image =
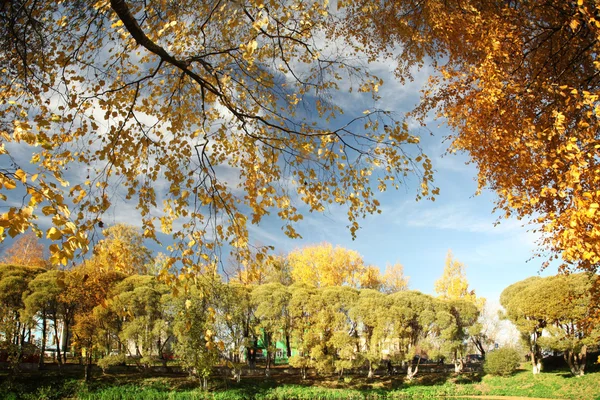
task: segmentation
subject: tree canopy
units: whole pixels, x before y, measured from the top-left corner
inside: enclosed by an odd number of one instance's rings
[[[506,311],[506,316],[514,323],[530,346],[534,372],[540,372],[535,370],[535,366],[541,357],[541,348],[549,348],[563,353],[573,375],[583,375],[586,363],[587,347],[598,342],[600,334],[591,316],[592,312],[590,291],[592,279],[588,274],[583,273],[568,275],[561,275],[544,278],[534,277],[518,282],[508,287],[502,292],[500,300]]]
[[[265,215],[278,215],[282,229],[289,237],[299,237],[295,227],[305,210],[322,211],[332,203],[348,207],[348,227],[355,236],[361,216],[381,210],[373,190],[399,186],[407,176],[416,174],[422,183],[416,197],[429,197],[438,192],[432,186],[431,162],[418,149],[418,138],[408,133],[407,126],[375,106],[361,113],[336,120],[344,111],[331,100],[335,92],[376,97],[381,80],[350,62],[352,54],[341,54],[317,40],[332,20],[327,2],[223,2],[219,0],[174,2],[125,0],[65,2],[47,1],[33,2],[5,1],[0,8],[0,126],[2,167],[0,171],[0,202],[17,192],[22,201],[9,204],[0,216],[0,237],[15,236],[29,229],[55,242],[50,248],[52,262],[65,264],[76,252],[88,246],[88,232],[103,225],[103,215],[121,199],[137,207],[145,237],[156,239],[159,230],[172,236],[171,255],[191,269],[213,258],[224,245],[240,260],[252,259],[247,224],[260,222]],[[51,218],[51,227],[42,229],[39,220],[43,215]]]
[[[360,42],[373,58],[392,54],[391,47],[399,48],[397,75],[401,80],[409,78],[411,68],[432,60],[435,72],[414,115],[423,121],[432,112],[445,119],[452,130],[449,152],[466,152],[478,169],[479,188],[489,187],[497,193],[496,206],[508,216],[527,218],[542,227],[541,249],[550,251],[549,257],[562,257],[563,268],[573,267],[595,271],[600,261],[598,210],[600,199],[598,165],[600,109],[597,105],[600,86],[600,65],[597,60],[600,43],[599,4],[590,0],[565,1],[443,0],[424,1],[396,0],[365,5],[362,1],[349,0],[337,3],[345,8],[347,18],[337,32]]]
[[[44,247],[36,236],[31,232],[19,237],[8,249],[3,252],[0,262],[7,264],[36,267],[45,267],[49,265],[44,253]]]

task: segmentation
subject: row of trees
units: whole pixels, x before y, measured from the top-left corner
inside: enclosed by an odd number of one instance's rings
[[[245,285],[237,282],[225,283],[217,273],[194,278],[188,282],[188,289],[176,296],[154,276],[105,272],[83,265],[70,271],[45,270],[4,264],[0,268],[0,285],[11,289],[2,293],[3,314],[2,335],[15,345],[13,357],[19,357],[18,345],[29,341],[38,324],[42,330],[41,351],[45,350],[45,330],[52,329],[56,338],[56,352],[60,364],[66,355],[60,353],[61,334],[70,336],[72,345],[84,358],[88,366],[94,357],[116,353],[135,357],[142,368],[156,359],[167,361],[166,354],[172,351],[183,364],[203,377],[207,376],[215,365],[222,359],[239,374],[242,360],[254,364],[257,342],[262,342],[266,352],[266,367],[268,371],[274,358],[276,340],[285,343],[290,365],[300,368],[305,376],[307,368],[314,368],[320,373],[342,373],[348,369],[368,365],[370,375],[387,353],[397,362],[408,361],[421,352],[435,358],[446,357],[456,362],[457,372],[462,370],[469,330],[477,321],[479,311],[474,303],[468,300],[435,298],[415,291],[403,291],[387,294],[371,289],[358,289],[347,286],[331,286],[319,288],[301,283],[286,286],[280,283]]]
[[[52,332],[59,366],[67,359],[60,344],[68,344],[80,354],[88,369],[95,358],[108,356],[103,362],[110,363],[111,354],[134,356],[141,368],[158,359],[166,365],[169,355],[175,354],[185,365],[205,379],[216,364],[225,360],[239,378],[243,362],[254,365],[258,343],[265,349],[267,374],[276,351],[276,342],[285,343],[286,358],[305,374],[309,367],[322,373],[343,372],[366,364],[370,375],[384,356],[401,363],[411,360],[416,355],[453,360],[457,372],[461,372],[468,346],[484,355],[490,343],[489,316],[482,315],[485,301],[469,289],[463,265],[448,254],[443,274],[435,285],[438,298],[409,290],[399,265],[389,268],[383,276],[369,270],[358,253],[324,244],[305,248],[265,263],[261,269],[236,271],[227,283],[213,266],[206,266],[202,275],[181,273],[177,286],[166,285],[159,275],[164,261],[160,256],[153,260],[133,227],[118,225],[105,230],[105,237],[96,247],[94,256],[71,270],[56,270],[41,262],[43,252],[38,242],[23,239],[6,251],[0,269],[1,334],[6,352],[18,363],[35,334],[44,355],[47,332]],[[574,375],[583,375],[587,348],[598,343],[599,337],[591,318],[590,288],[593,277],[580,274],[547,278],[531,278],[508,287],[502,294],[501,301],[506,310],[505,316],[515,324],[530,347],[534,372],[538,372],[542,348],[562,351]],[[407,365],[407,374],[411,378],[417,370]],[[22,260],[30,260],[30,265],[15,265]]]
[[[6,288],[2,293],[2,334],[10,354],[19,362],[23,347],[37,332],[42,355],[46,349],[46,332],[53,332],[59,365],[66,360],[60,345],[69,342],[90,366],[94,357],[115,353],[136,356],[141,366],[148,365],[154,357],[167,362],[166,353],[173,351],[183,363],[205,377],[216,362],[223,359],[239,373],[240,361],[255,362],[255,349],[259,339],[266,350],[267,371],[273,359],[276,341],[285,342],[287,357],[304,372],[310,367],[322,372],[342,371],[367,363],[371,373],[385,353],[400,361],[410,360],[419,350],[435,357],[447,357],[456,361],[456,369],[461,370],[470,328],[478,328],[476,322],[483,302],[468,290],[463,266],[449,254],[444,274],[438,283],[438,298],[407,290],[408,282],[399,264],[389,267],[381,276],[377,267],[366,266],[358,253],[326,244],[307,247],[266,263],[259,269],[236,271],[227,284],[213,267],[207,267],[202,275],[182,272],[177,286],[166,285],[160,278],[164,260],[160,256],[153,260],[141,241],[139,233],[132,227],[117,225],[105,230],[105,238],[97,244],[93,257],[73,269],[64,271],[24,264],[25,257],[13,258],[31,238],[18,240],[6,253],[0,271],[0,287]],[[39,255],[43,253],[38,243],[33,241],[26,254],[34,249]],[[481,343],[482,336],[473,334],[474,343]]]

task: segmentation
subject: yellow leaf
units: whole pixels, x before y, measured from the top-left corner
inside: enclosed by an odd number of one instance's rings
[[[16,185],[14,181],[10,179],[5,179],[7,180],[4,180],[3,184],[6,189],[11,190],[16,188]]]
[[[26,172],[21,169],[18,169],[15,173],[15,177],[21,181],[21,182],[25,183],[26,181],[26,176],[27,176]]]
[[[46,237],[51,240],[57,240],[61,239],[63,235],[62,234],[59,230],[54,227],[51,227],[47,232]]]

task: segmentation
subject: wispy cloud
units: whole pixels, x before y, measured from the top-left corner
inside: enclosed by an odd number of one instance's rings
[[[486,217],[473,213],[472,207],[465,203],[445,205],[439,207],[412,212],[406,218],[406,222],[408,226],[419,227],[423,227],[446,230],[454,230],[466,232],[489,233],[505,233],[513,231],[521,231],[523,226],[523,222],[514,219],[502,220],[499,225],[493,226],[496,219],[491,215]]]

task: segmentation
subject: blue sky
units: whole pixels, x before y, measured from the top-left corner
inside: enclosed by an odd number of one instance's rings
[[[541,266],[547,260],[533,257],[538,235],[529,231],[530,227],[515,218],[499,220],[500,214],[492,214],[496,194],[486,189],[477,197],[476,166],[466,164],[468,157],[464,154],[444,155],[448,142],[443,140],[451,133],[441,120],[431,119],[426,128],[413,127],[414,133],[420,134],[422,149],[432,160],[435,171],[435,184],[442,190],[435,202],[424,200],[415,202],[415,195],[419,182],[414,178],[398,191],[390,191],[378,195],[382,205],[382,214],[372,215],[361,221],[357,238],[353,241],[347,227],[346,209],[333,207],[322,215],[308,214],[297,229],[304,239],[290,240],[284,236],[275,220],[266,220],[258,226],[250,226],[250,232],[256,243],[275,245],[278,252],[284,253],[309,244],[325,242],[355,250],[362,254],[366,263],[377,265],[383,270],[387,264],[400,263],[404,266],[405,274],[410,277],[409,288],[433,294],[435,281],[442,273],[447,252],[451,249],[455,258],[464,263],[471,290],[495,303],[503,289],[513,283],[536,274],[546,275],[555,274],[558,270],[552,265],[541,272]],[[408,111],[417,104],[420,90],[431,70],[416,71],[414,81],[402,86],[393,77],[393,63],[381,61],[371,66],[377,75],[383,78],[385,83],[380,93],[382,97],[379,106],[385,105],[385,109],[401,113]],[[346,96],[338,101],[348,110],[347,115],[357,114],[371,106],[368,102],[358,97]]]
[[[274,244],[277,250],[284,253],[307,244],[326,242],[355,250],[362,254],[366,262],[384,268],[386,264],[401,263],[410,279],[409,288],[432,294],[434,282],[442,273],[447,252],[451,248],[455,258],[464,263],[471,288],[476,290],[477,294],[494,302],[505,287],[515,282],[538,273],[544,260],[535,258],[528,262],[533,255],[536,237],[522,222],[515,219],[502,219],[499,225],[493,226],[498,219],[492,212],[494,195],[487,190],[475,197],[476,186],[474,167],[465,165],[466,157],[459,155],[440,157],[444,150],[434,153],[427,149],[436,169],[436,183],[442,191],[434,203],[426,200],[414,201],[415,188],[407,187],[398,191],[390,191],[380,197],[383,213],[370,216],[361,221],[361,227],[355,240],[350,237],[344,208],[334,208],[322,215],[309,214],[297,228],[303,239],[292,240],[284,237],[276,224],[267,222],[250,228],[255,240],[263,244]],[[557,269],[550,267],[543,274],[555,273]]]

